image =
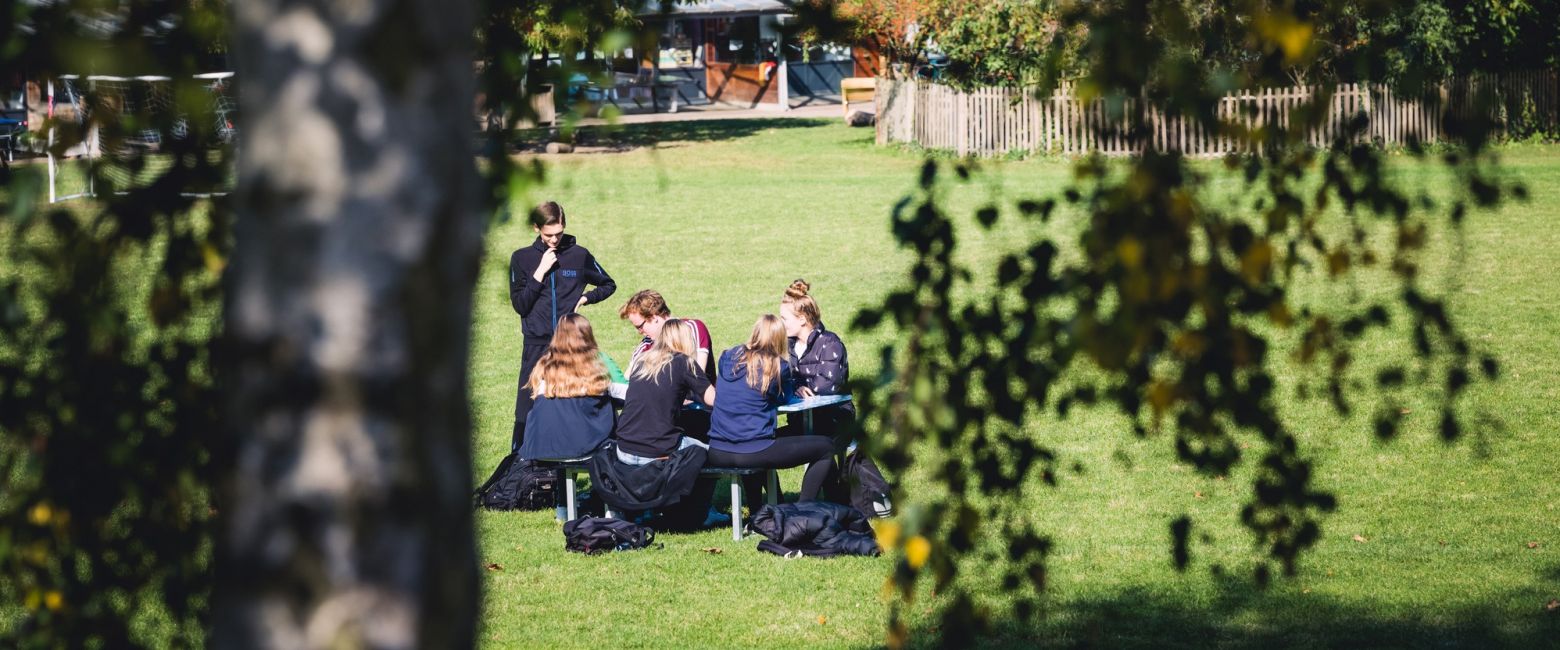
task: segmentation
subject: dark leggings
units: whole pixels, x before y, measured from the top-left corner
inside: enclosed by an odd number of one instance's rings
[[[817,498],[833,468],[834,443],[830,437],[819,435],[777,437],[770,446],[762,451],[750,453],[730,453],[710,448],[706,462],[707,466],[722,467],[784,469],[811,463],[804,475],[799,497],[799,501],[811,501]],[[754,476],[743,479],[749,496],[748,504],[750,509],[754,507],[758,490],[752,488],[761,485],[761,477]]]
[[[536,363],[545,352],[550,344],[550,339],[541,339],[525,338],[522,349],[522,363],[518,378],[514,425],[512,433],[512,451],[517,451],[522,443],[527,418],[533,404],[533,398],[527,385]]]

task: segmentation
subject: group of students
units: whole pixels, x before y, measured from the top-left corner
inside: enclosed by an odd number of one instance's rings
[[[625,466],[649,466],[697,450],[708,466],[777,469],[806,465],[799,498],[804,501],[816,500],[835,468],[833,457],[849,440],[837,440],[855,414],[849,401],[814,411],[814,432],[803,432],[796,422],[777,429],[777,409],[794,397],[841,394],[849,371],[844,342],[824,326],[808,283],[799,279],[785,289],[777,314],[759,316],[745,342],[713,355],[709,330],[701,320],[673,317],[664,297],[652,290],[637,291],[618,312],[643,337],[623,374],[597,345],[590,321],[575,310],[610,298],[616,284],[589,252],[563,232],[566,225],[563,209],[551,201],[538,207],[532,219],[538,239],[511,256],[510,294],[515,311],[522,317],[525,336],[512,443],[521,460],[587,457],[607,449]],[[703,516],[714,489],[712,479],[701,485],[680,487],[688,493],[682,510]],[[610,393],[612,383],[627,383],[619,414]]]

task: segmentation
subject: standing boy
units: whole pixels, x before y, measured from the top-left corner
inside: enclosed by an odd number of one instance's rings
[[[588,304],[601,302],[611,296],[616,288],[614,282],[585,247],[577,246],[574,236],[564,234],[566,223],[564,211],[556,202],[548,201],[538,206],[530,215],[537,238],[531,245],[517,250],[512,254],[510,264],[510,295],[513,308],[522,318],[523,348],[517,393],[512,448],[518,450],[533,397],[526,386],[533,368],[550,343],[559,318]],[[586,285],[594,285],[594,289],[586,291]]]

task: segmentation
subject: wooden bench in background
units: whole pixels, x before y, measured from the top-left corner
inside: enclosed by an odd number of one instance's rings
[[[870,102],[875,99],[876,79],[872,77],[851,77],[841,79],[841,96],[844,107],[844,114],[848,118],[850,111],[850,105],[853,101],[858,102]]]

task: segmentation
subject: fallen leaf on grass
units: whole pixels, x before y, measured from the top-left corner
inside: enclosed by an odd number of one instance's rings
[[[1550,599],[1545,605],[1545,610],[1549,612],[1553,612],[1560,611],[1560,599]]]
[[[1363,543],[1370,541],[1365,537],[1356,533],[1352,538],[1353,541]]]
[[[1403,408],[1398,411],[1402,415],[1406,415],[1412,413],[1411,409],[1405,408]]]
[[[826,625],[828,618],[824,615],[819,615],[817,618],[817,623],[820,625]]]
[[[502,565],[495,563],[490,563],[486,565],[486,569],[490,571],[502,571],[503,569]]]
[[[1536,541],[1527,542],[1526,547],[1529,549],[1536,549],[1540,547],[1540,543]]]
[[[1205,498],[1205,496],[1203,492],[1199,491],[1194,491],[1194,497],[1197,498]]]
[[[712,554],[723,554],[723,549],[716,547],[707,547],[707,548],[700,549],[704,552]]]

